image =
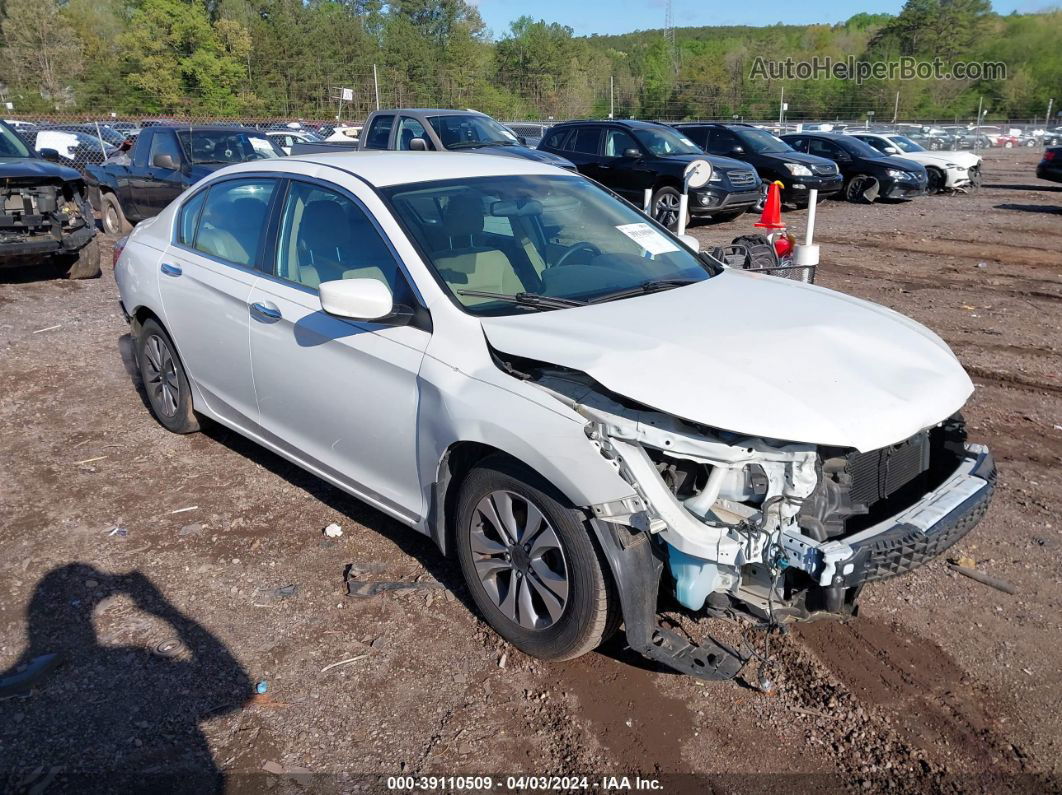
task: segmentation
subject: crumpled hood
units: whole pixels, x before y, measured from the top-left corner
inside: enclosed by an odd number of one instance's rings
[[[916,161],[899,156],[888,156],[884,155],[873,159],[872,162],[886,168],[908,171],[918,173],[924,173],[924,166]]]
[[[43,159],[18,157],[20,158],[0,158],[0,179],[22,179],[26,178],[59,179],[63,181],[74,181],[83,179],[81,174],[74,169],[59,165]]]
[[[970,168],[979,165],[982,159],[981,157],[971,152],[958,150],[939,150],[935,151],[929,151],[917,154],[925,156],[925,154],[943,162],[950,162],[965,168]],[[904,156],[910,157],[910,152]]]
[[[776,277],[728,270],[712,279],[686,287],[595,305],[523,315],[480,319],[489,343],[499,351],[583,371],[614,393],[675,416],[728,431],[780,440],[852,447],[864,452],[895,443],[950,416],[964,404],[974,389],[971,381],[945,343],[927,328],[891,310],[833,291]]]

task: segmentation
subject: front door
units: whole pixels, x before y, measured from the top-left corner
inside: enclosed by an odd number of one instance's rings
[[[255,387],[263,430],[289,455],[345,486],[368,502],[413,521],[424,512],[416,452],[419,398],[418,374],[430,333],[413,325],[353,321],[324,313],[317,290],[321,282],[349,278],[375,278],[387,284],[397,303],[412,305],[417,301],[394,254],[362,205],[340,189],[314,182],[292,181],[281,211],[273,277],[262,278],[251,291],[250,347]]]
[[[249,298],[253,284],[259,278],[269,207],[277,184],[274,178],[240,178],[218,181],[185,202],[179,212],[175,238],[161,259],[159,281],[166,324],[179,354],[208,408],[221,418],[241,428],[252,428],[259,416],[253,388],[248,337]]]
[[[600,181],[637,206],[643,206],[645,189],[652,189],[655,179],[655,173],[641,164],[644,153],[636,158],[629,156],[632,149],[642,152],[640,145],[628,131],[618,128],[606,128],[604,136],[604,149],[600,168],[602,175]]]

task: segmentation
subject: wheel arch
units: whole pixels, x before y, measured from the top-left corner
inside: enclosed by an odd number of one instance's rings
[[[453,443],[445,450],[439,462],[432,488],[429,522],[430,535],[444,555],[449,556],[454,548],[454,541],[457,501],[461,485],[470,472],[480,463],[491,458],[502,460],[529,471],[538,482],[532,484],[544,491],[549,491],[555,499],[580,509],[579,501],[566,494],[548,477],[517,455],[494,445],[479,441],[461,440]]]

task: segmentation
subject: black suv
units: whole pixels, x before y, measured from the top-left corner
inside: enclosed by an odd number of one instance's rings
[[[854,202],[873,202],[876,198],[895,199],[907,199],[926,194],[928,179],[926,170],[921,164],[899,157],[886,155],[851,135],[815,132],[786,134],[781,138],[796,150],[832,160],[837,164],[844,178],[844,198]]]
[[[93,212],[88,199],[85,181],[77,171],[57,164],[59,154],[53,149],[44,149],[39,157],[11,127],[0,121],[0,267],[28,265],[57,265],[68,278],[92,278],[100,275],[100,255]]]
[[[669,126],[652,122],[624,120],[620,121],[577,121],[558,124],[548,130],[538,148],[570,159],[581,174],[595,180],[641,208],[645,189],[652,189],[651,215],[660,223],[673,228],[677,225],[684,170],[692,160],[708,160],[713,168],[712,178],[704,187],[690,190],[688,208],[690,217],[714,217],[723,221],[735,218],[757,204],[760,197],[760,180],[754,169],[742,162],[727,157],[707,156],[685,136]]]
[[[735,158],[755,167],[760,177],[767,182],[779,181],[783,183],[782,198],[783,202],[806,206],[810,189],[818,189],[820,198],[841,190],[843,179],[836,164],[831,160],[797,151],[770,132],[747,124],[692,123],[674,125],[707,153]]]

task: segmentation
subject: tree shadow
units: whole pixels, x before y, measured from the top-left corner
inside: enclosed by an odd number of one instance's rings
[[[1062,192],[1062,186],[1025,184],[1009,184],[994,183],[990,184],[982,184],[982,188],[1002,190],[1020,190],[1040,192]]]
[[[995,209],[999,209],[1016,211],[1034,213],[1062,215],[1062,207],[1046,205],[1004,203],[995,206]]]
[[[141,571],[112,575],[84,563],[72,563],[51,570],[38,582],[27,610],[27,647],[17,662],[0,676],[0,698],[4,698],[0,731],[0,788],[4,791],[43,791],[54,783],[61,790],[102,789],[113,791],[222,791],[225,779],[198,724],[205,719],[237,710],[253,696],[250,678],[223,643],[193,619],[179,611]],[[166,625],[166,633],[152,639],[153,646],[112,644],[97,635],[93,620],[97,607],[112,597],[125,597],[137,609],[136,628],[146,634],[161,621]]]

